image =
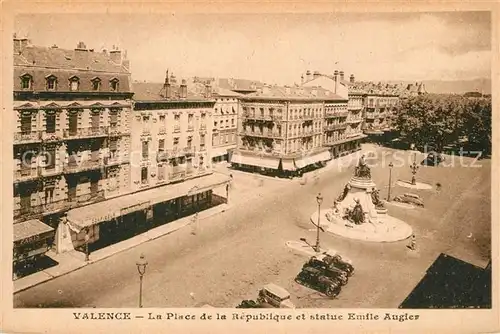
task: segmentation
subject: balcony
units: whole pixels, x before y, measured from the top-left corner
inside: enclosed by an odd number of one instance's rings
[[[169,180],[174,181],[179,180],[185,178],[186,174],[186,170],[182,169],[183,170],[175,170],[169,173],[168,172],[168,176]]]
[[[247,136],[259,137],[264,138],[281,138],[282,136],[282,134],[278,132],[268,131],[254,131],[249,130],[245,131],[242,131],[241,134]]]
[[[351,118],[353,119],[348,119],[347,122],[351,124],[353,124],[358,123],[362,121],[362,118]]]
[[[68,208],[73,208],[92,203],[104,200],[105,198],[104,194],[104,190],[100,190],[96,192],[92,192],[78,196],[72,199],[68,199],[68,201],[66,201]]]
[[[14,134],[14,142],[15,144],[20,143],[31,143],[40,142],[41,140],[41,132],[37,131],[32,131],[30,132],[18,132]]]
[[[142,131],[141,136],[151,136],[151,129],[149,128],[143,128]]]
[[[41,167],[37,167],[38,173],[38,175],[44,177],[48,177],[57,175],[61,173],[59,169],[54,166],[47,167],[43,167],[39,166]]]
[[[103,160],[104,165],[109,166],[117,165],[128,162],[128,157],[121,155],[116,154],[115,156],[104,157]]]
[[[111,126],[110,128],[109,126],[109,133],[108,131],[109,136],[119,136],[126,135],[130,134],[130,133],[129,129],[125,129],[122,127],[115,126]]]
[[[175,125],[174,128],[174,133],[179,133],[181,130],[180,125]]]
[[[202,152],[206,150],[206,146],[204,144],[200,144],[200,151]]]
[[[377,118],[378,117],[378,113],[373,113],[373,112],[371,113],[367,113],[365,117],[367,119],[373,120]]]
[[[69,139],[76,139],[85,138],[100,137],[107,136],[109,132],[109,127],[98,127],[94,128],[82,128],[73,130],[65,129],[64,129],[63,133],[63,137]]]
[[[200,126],[200,130],[206,130],[206,124],[201,124]]]
[[[29,181],[38,178],[38,172],[36,168],[29,168],[24,169],[16,170],[14,174],[14,182],[16,183]]]
[[[64,169],[64,173],[70,174],[71,173],[76,173],[85,171],[98,169],[102,166],[104,165],[102,159],[97,159],[99,160],[84,160],[79,162],[81,163],[70,163],[64,164],[63,171]]]
[[[17,219],[22,217],[23,219],[27,219],[32,218],[36,216],[40,216],[42,215],[44,211],[44,207],[41,205],[35,205],[37,206],[22,207],[18,209],[14,209],[13,213],[14,219]]]
[[[339,130],[347,128],[347,123],[340,123],[336,124],[329,124],[325,126],[325,130],[330,131]]]
[[[189,126],[188,124],[187,131],[192,132],[190,131],[194,131],[194,125],[190,124]]]
[[[159,127],[158,132],[160,134],[164,134],[166,133],[166,129],[163,125],[162,127]]]
[[[343,117],[347,117],[349,114],[349,112],[347,111],[343,111],[341,112],[327,112],[325,116],[327,118]]]
[[[60,131],[58,131],[51,133],[44,131],[41,132],[41,137],[42,141],[47,142],[53,142],[61,140],[63,137],[63,133]]]

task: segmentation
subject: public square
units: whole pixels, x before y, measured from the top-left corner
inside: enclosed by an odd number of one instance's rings
[[[351,177],[358,155],[353,153],[351,166],[340,169],[333,165],[310,173],[303,179],[286,180],[269,178],[248,173],[225,170],[235,176],[230,195],[230,208],[224,212],[198,221],[195,232],[188,226],[168,235],[155,239],[14,295],[14,307],[137,307],[139,296],[139,277],[135,261],[144,253],[148,264],[144,278],[143,307],[192,307],[207,304],[217,307],[235,307],[242,299],[256,299],[259,288],[268,283],[275,283],[290,291],[292,302],[299,308],[397,308],[424,275],[426,270],[441,252],[482,267],[486,266],[491,256],[490,236],[491,228],[490,206],[491,160],[481,160],[472,166],[473,158],[464,158],[464,166],[421,167],[416,174],[417,181],[433,185],[432,190],[411,190],[396,186],[397,180],[411,180],[411,172],[408,165],[393,167],[391,197],[408,192],[418,194],[425,203],[425,208],[406,209],[392,204],[386,205],[391,215],[408,223],[413,229],[417,242],[417,251],[407,249],[408,240],[390,243],[374,243],[347,239],[327,233],[320,234],[321,247],[334,249],[354,262],[355,274],[336,299],[330,299],[317,292],[299,285],[293,281],[306,260],[306,256],[286,247],[285,242],[305,238],[310,242],[315,242],[316,232],[309,218],[317,208],[316,195],[321,192],[324,199],[322,208],[330,207]],[[373,180],[381,190],[381,198],[387,198],[389,174],[387,165],[394,150],[364,143],[362,152],[386,152],[384,165],[370,161]],[[399,151],[399,154],[409,158],[411,151]],[[442,184],[438,191],[434,187],[436,183]]]

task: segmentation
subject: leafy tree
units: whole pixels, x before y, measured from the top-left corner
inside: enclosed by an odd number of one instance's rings
[[[404,136],[408,142],[415,143],[419,148],[425,145],[432,146],[438,151],[442,151],[445,146],[457,143],[460,136],[466,136],[470,142],[485,148],[491,148],[491,99],[484,99],[468,98],[458,95],[439,95],[427,94],[402,100],[394,119],[394,126]]]

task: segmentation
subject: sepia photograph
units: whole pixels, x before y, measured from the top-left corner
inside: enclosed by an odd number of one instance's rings
[[[4,155],[4,191],[12,200],[10,230],[4,241],[13,256],[1,257],[11,268],[13,309],[73,309],[69,320],[93,319],[122,320],[130,317],[125,308],[229,309],[233,321],[279,320],[280,309],[328,309],[309,320],[337,320],[344,308],[343,320],[368,320],[417,321],[422,309],[492,309],[492,266],[496,266],[492,235],[493,114],[492,109],[493,23],[491,11],[446,11],[401,12],[235,13],[16,13],[9,44],[2,49],[12,55],[11,87],[4,85],[3,90],[12,96],[12,105],[3,108],[11,117],[2,134],[11,143]],[[168,310],[144,313],[136,318],[186,320],[186,314]],[[367,309],[393,310],[376,314]]]

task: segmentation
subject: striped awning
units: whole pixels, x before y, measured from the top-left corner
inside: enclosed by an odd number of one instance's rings
[[[13,228],[14,236],[13,240],[15,244],[24,244],[49,237],[50,237],[56,232],[53,228],[40,221],[41,220],[33,219],[23,222],[14,224]]]
[[[250,156],[234,153],[231,158],[231,163],[236,163],[246,165],[266,168],[273,169],[278,169],[279,163],[279,159],[275,158],[259,156]]]

